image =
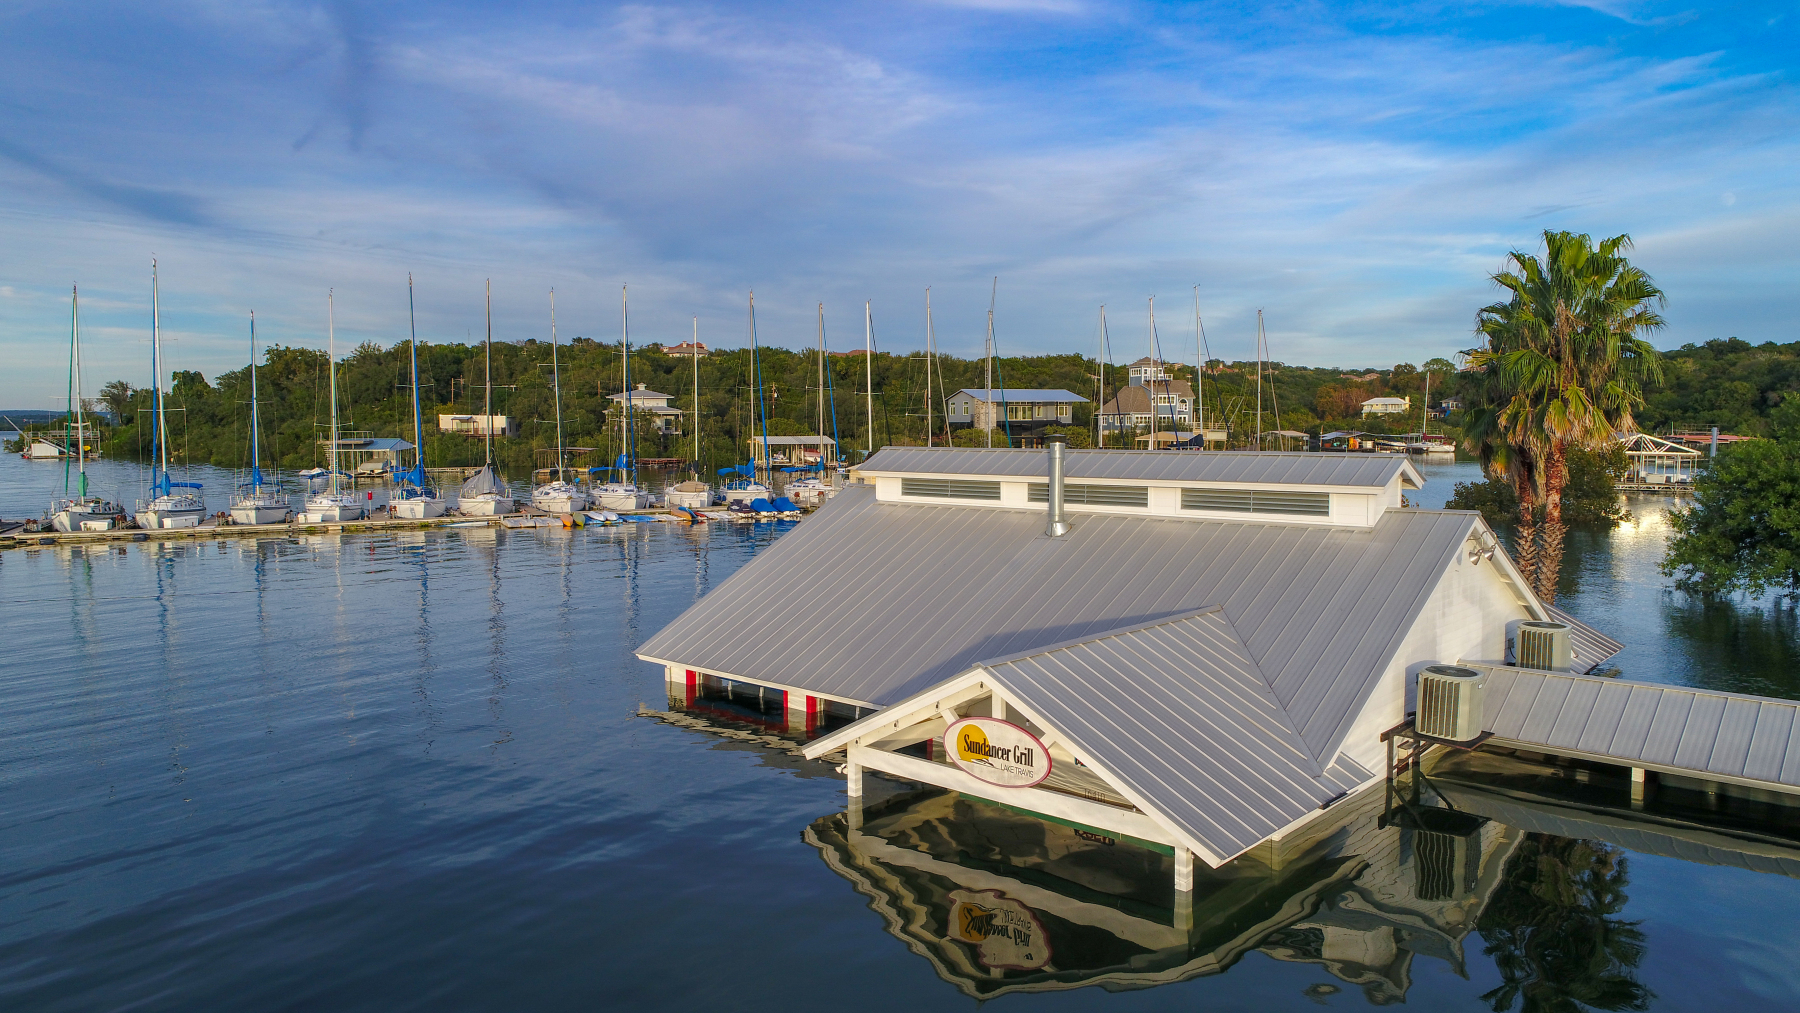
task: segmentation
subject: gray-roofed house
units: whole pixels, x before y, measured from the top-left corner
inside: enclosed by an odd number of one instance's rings
[[[1006,429],[1017,447],[1040,446],[1044,429],[1053,426],[1068,426],[1074,423],[1074,405],[1089,403],[1087,399],[1070,391],[1058,389],[1003,389],[965,388],[952,394],[945,400],[945,416],[950,429]]]
[[[854,472],[859,481],[640,646],[639,657],[665,665],[673,705],[721,703],[775,727],[812,735],[808,755],[845,754],[855,794],[864,768],[946,787],[1073,823],[1165,845],[1215,866],[1306,824],[1336,800],[1385,776],[1384,731],[1403,721],[1416,673],[1430,663],[1502,655],[1509,622],[1548,618],[1477,513],[1403,508],[1402,491],[1423,481],[1409,460],[1381,455],[1067,451],[1064,487],[1069,531],[1046,533],[1047,456],[1043,451],[885,448]],[[1037,738],[1049,757],[1049,776],[1030,787],[999,787],[946,760],[941,740],[951,723],[977,717],[1007,721]]]

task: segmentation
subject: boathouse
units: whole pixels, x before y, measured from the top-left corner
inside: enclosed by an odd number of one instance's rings
[[[865,768],[956,790],[1090,828],[1156,843],[1215,866],[1304,825],[1336,801],[1386,777],[1385,732],[1407,717],[1419,670],[1442,661],[1506,659],[1509,625],[1528,620],[1566,621],[1578,630],[1571,667],[1585,673],[1619,646],[1537,601],[1477,513],[1404,508],[1402,494],[1423,481],[1409,460],[1381,455],[1274,453],[1178,454],[1116,450],[1068,451],[1054,441],[1048,450],[884,448],[853,473],[859,480],[642,645],[638,656],[664,665],[673,705],[717,708],[808,738],[808,756],[843,754],[855,797]],[[943,739],[954,724],[953,741],[987,755],[947,757]]]

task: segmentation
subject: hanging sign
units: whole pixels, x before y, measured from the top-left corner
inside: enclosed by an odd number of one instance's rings
[[[944,737],[945,753],[957,767],[986,782],[1004,787],[1031,787],[1043,781],[1050,773],[1051,759],[1042,742],[1023,728],[1005,721],[983,716],[960,719],[949,726]]]
[[[948,894],[953,903],[949,920],[952,939],[974,946],[979,963],[991,969],[1032,970],[1044,967],[1051,959],[1051,948],[1044,928],[1030,908],[997,890],[972,891],[959,889]]]

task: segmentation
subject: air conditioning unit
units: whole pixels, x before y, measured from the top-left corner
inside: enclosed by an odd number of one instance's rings
[[[1570,671],[1573,659],[1571,629],[1567,624],[1545,621],[1526,621],[1519,624],[1517,634],[1516,662],[1519,667],[1550,671]]]
[[[1418,734],[1454,742],[1469,742],[1481,736],[1484,711],[1486,674],[1472,669],[1450,665],[1432,665],[1420,672],[1415,727]]]

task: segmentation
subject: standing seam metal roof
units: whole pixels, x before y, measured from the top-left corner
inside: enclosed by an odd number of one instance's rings
[[[1409,460],[1399,456],[1353,453],[1193,452],[1070,449],[1066,454],[1066,480],[1101,479],[1166,482],[1280,484],[1375,489],[1386,488],[1398,474],[1413,488],[1421,487],[1423,478]],[[884,447],[855,470],[864,474],[903,474],[1045,479],[1048,462],[1044,451],[1015,449]]]
[[[1220,862],[1233,857],[1345,790],[1328,780],[1270,685],[1220,608],[1213,607],[978,666],[1003,690],[1068,739],[1107,775],[1200,843]]]
[[[1481,665],[1489,673],[1483,727],[1503,739],[1606,757],[1627,765],[1647,763],[1693,770],[1698,777],[1707,773],[1800,787],[1800,702],[1583,675]]]
[[[850,487],[644,643],[638,656],[884,707],[994,658],[1213,606],[1221,607],[1316,762],[1331,758],[1437,581],[1477,520],[1473,513],[1389,510],[1373,528],[1355,529],[1114,515],[1081,515],[1065,538],[1044,538],[1041,513],[877,501],[869,487]]]

